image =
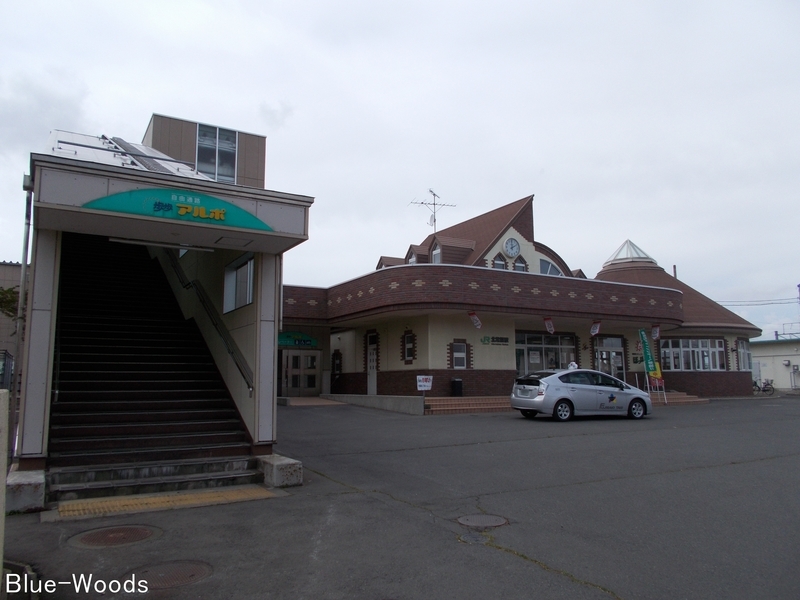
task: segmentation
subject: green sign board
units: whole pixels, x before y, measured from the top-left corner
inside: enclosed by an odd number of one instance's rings
[[[278,339],[279,346],[302,347],[317,347],[317,340],[306,334],[298,332],[283,332],[279,334],[279,341]]]
[[[644,356],[645,367],[648,374],[653,377],[661,378],[660,366],[655,361],[648,342],[647,335],[644,329],[640,329],[639,334]]]
[[[91,201],[83,205],[83,208],[159,218],[178,221],[216,225],[265,231],[274,231],[271,227],[250,213],[235,205],[215,197],[191,191],[172,189],[155,188],[128,191],[115,194]]]

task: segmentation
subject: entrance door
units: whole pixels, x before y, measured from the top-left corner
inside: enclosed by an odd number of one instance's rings
[[[603,337],[596,340],[595,363],[597,370],[615,377],[625,382],[625,366],[623,340],[617,337]]]
[[[320,351],[314,350],[283,350],[282,377],[282,393],[290,397],[319,395],[321,382],[320,377]]]
[[[367,395],[377,395],[377,355],[378,341],[377,334],[368,334],[367,338],[367,376]]]

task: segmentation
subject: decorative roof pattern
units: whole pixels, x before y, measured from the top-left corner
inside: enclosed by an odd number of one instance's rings
[[[642,320],[646,322],[679,325],[683,320],[682,293],[674,289],[640,286],[448,264],[406,265],[380,270],[324,290],[284,286],[284,318],[286,322],[337,325],[398,311],[426,312],[430,311],[477,310],[486,312],[559,317],[596,318],[614,320]]]

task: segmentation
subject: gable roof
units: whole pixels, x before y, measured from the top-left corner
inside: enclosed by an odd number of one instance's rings
[[[420,245],[427,248],[431,247],[437,238],[442,245],[466,249],[468,242],[472,242],[471,251],[464,256],[462,264],[483,266],[482,260],[486,253],[502,236],[512,225],[524,239],[533,244],[533,194],[515,202],[498,208],[463,222],[441,230],[434,234],[430,234]],[[453,242],[449,244],[445,240]]]
[[[375,270],[387,267],[400,265],[405,264],[405,259],[400,257],[381,256]]]

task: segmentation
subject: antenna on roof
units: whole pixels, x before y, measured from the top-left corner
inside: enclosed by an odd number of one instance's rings
[[[433,196],[433,202],[422,202],[412,201],[410,204],[422,205],[428,207],[432,214],[428,224],[434,227],[434,234],[436,231],[436,215],[439,209],[443,207],[454,207],[457,205],[437,203],[437,199],[440,198],[432,189],[429,189],[429,193]]]

